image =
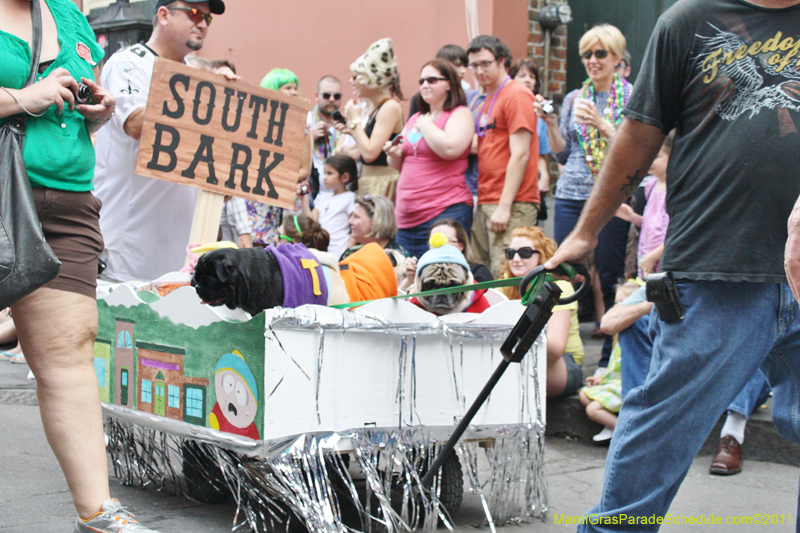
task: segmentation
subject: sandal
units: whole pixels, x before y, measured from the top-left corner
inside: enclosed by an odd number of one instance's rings
[[[18,354],[13,354],[13,356],[9,358],[9,362],[12,363],[22,364],[26,364],[26,360],[23,354],[21,353],[16,353]]]

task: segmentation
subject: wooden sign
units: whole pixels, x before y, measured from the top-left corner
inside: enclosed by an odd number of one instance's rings
[[[240,81],[228,81],[224,77],[196,69],[183,64],[158,58],[155,62],[143,127],[136,169],[137,174],[196,187],[225,195],[230,195],[287,208],[293,206],[302,154],[307,114],[311,106],[306,100],[288,96],[282,93],[248,85]]]

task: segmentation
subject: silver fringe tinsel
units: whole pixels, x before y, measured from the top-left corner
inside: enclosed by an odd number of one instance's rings
[[[439,521],[451,530],[450,510],[460,504],[463,493],[461,474],[462,468],[469,483],[468,490],[480,497],[491,531],[497,525],[522,522],[532,517],[543,517],[547,509],[546,485],[543,471],[544,427],[513,426],[481,431],[481,439],[470,438],[456,447],[457,456],[446,463],[429,495],[419,489],[420,479],[444,441],[423,429],[395,430],[363,429],[349,434],[303,435],[274,445],[274,452],[266,457],[253,457],[209,443],[142,426],[122,419],[106,416],[108,450],[116,476],[123,485],[154,486],[203,502],[218,503],[232,497],[239,508],[231,531],[296,531],[300,521],[309,531],[337,533],[357,531],[407,532],[416,530],[433,531]],[[489,469],[479,469],[480,449],[484,450]]]
[[[521,402],[514,416],[518,424],[498,426],[471,426],[456,448],[456,454],[446,462],[430,491],[420,490],[420,479],[453,428],[421,426],[417,410],[417,348],[419,335],[444,334],[449,340],[450,377],[456,400],[464,413],[472,400],[464,390],[464,343],[479,340],[489,344],[493,366],[503,357],[495,347],[508,335],[510,325],[480,326],[442,322],[426,326],[389,324],[379,317],[342,315],[336,326],[292,309],[273,312],[265,338],[282,348],[278,335],[280,329],[311,329],[320,332],[316,377],[316,419],[320,416],[319,381],[322,377],[326,334],[358,327],[400,336],[399,370],[395,401],[398,411],[397,428],[368,427],[336,433],[315,433],[270,440],[257,441],[104,403],[108,450],[116,476],[123,485],[154,486],[205,502],[220,502],[233,497],[238,509],[231,531],[308,531],[327,533],[432,531],[440,524],[452,530],[451,513],[460,506],[466,478],[468,491],[480,498],[489,528],[544,517],[547,510],[547,493],[544,475],[544,394],[536,385],[539,381],[535,352],[544,353],[542,338],[523,362],[508,369],[518,377]]]

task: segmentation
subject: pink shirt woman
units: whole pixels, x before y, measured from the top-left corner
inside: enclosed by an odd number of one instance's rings
[[[458,203],[464,203],[472,206],[472,195],[466,184],[465,177],[469,147],[456,159],[449,160],[441,158],[429,147],[426,141],[418,131],[414,129],[419,113],[410,118],[406,126],[407,134],[402,145],[403,165],[397,190],[397,197],[395,213],[399,228],[410,228],[426,222],[444,211],[448,206]],[[467,108],[459,106],[456,110],[441,112],[433,122],[439,129],[444,130],[447,122],[454,111]]]
[[[401,172],[398,183],[395,214],[398,222],[397,240],[413,257],[419,257],[428,249],[427,242],[430,224],[438,218],[454,218],[465,228],[472,228],[472,196],[466,184],[465,173],[474,131],[474,120],[471,112],[465,107],[466,99],[460,84],[460,78],[452,64],[444,60],[436,59],[426,63],[421,70],[419,82],[420,112],[411,117],[402,132],[403,144],[387,142],[384,146],[389,165]]]

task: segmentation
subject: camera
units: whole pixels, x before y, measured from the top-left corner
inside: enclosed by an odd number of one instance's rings
[[[651,274],[646,281],[646,295],[647,301],[654,303],[659,317],[663,321],[668,323],[677,322],[684,318],[684,310],[681,303],[673,275],[670,271],[657,274]]]
[[[301,185],[300,189],[300,193],[301,195],[305,195],[309,194],[309,187],[306,185]]]
[[[547,115],[552,115],[556,113],[556,108],[552,100],[546,100],[541,103],[541,108],[543,112]]]
[[[331,116],[334,120],[343,124],[346,124],[346,120],[345,118],[338,109],[335,109],[331,114]]]
[[[75,93],[75,100],[77,104],[87,104],[92,103],[92,94],[91,90],[87,85],[82,83],[78,83],[78,87]]]

